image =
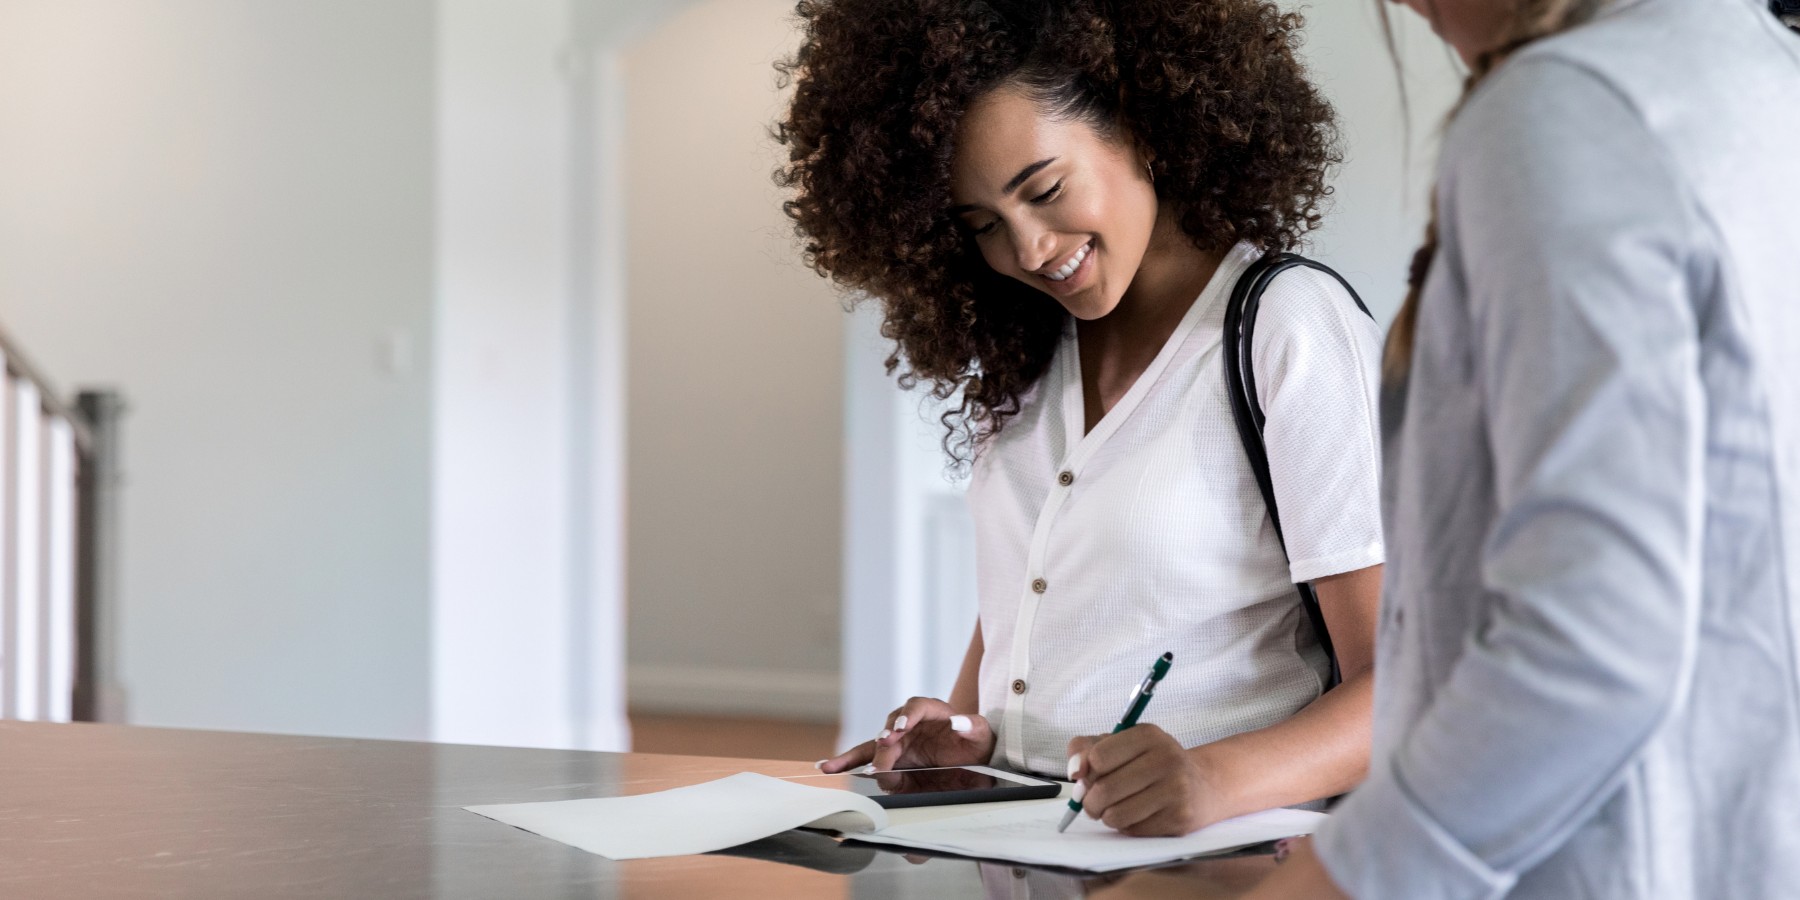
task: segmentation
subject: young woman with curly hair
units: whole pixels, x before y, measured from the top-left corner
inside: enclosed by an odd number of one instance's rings
[[[1265,254],[1293,247],[1317,224],[1335,151],[1332,114],[1295,57],[1301,20],[1262,0],[807,0],[799,5],[806,41],[787,67],[796,93],[779,131],[791,158],[780,179],[796,191],[788,206],[816,269],[881,302],[900,380],[960,398],[945,446],[973,466],[969,502],[976,524],[980,619],[951,697],[908,701],[876,739],[821,765],[824,770],[988,763],[1077,779],[1089,814],[1128,834],[1182,834],[1244,812],[1323,801],[1357,784],[1366,769],[1374,624],[1383,555],[1379,516],[1376,395],[1380,334],[1336,280],[1308,268],[1277,275],[1264,294],[1251,353],[1283,535],[1278,536],[1233,422],[1221,353],[1225,299],[1243,271]],[[1165,650],[1176,658],[1142,724],[1104,739],[1147,666]],[[1313,581],[1343,680],[1328,692],[1331,666],[1294,586]]]

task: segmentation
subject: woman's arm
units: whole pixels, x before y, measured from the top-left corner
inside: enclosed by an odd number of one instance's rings
[[[1381,585],[1381,565],[1319,579],[1314,585],[1339,659],[1343,682],[1282,723],[1183,750],[1174,738],[1153,725],[1142,725],[1106,738],[1075,738],[1069,752],[1081,758],[1075,773],[1085,785],[1084,809],[1110,826],[1132,835],[1182,835],[1227,818],[1342,794],[1360,782],[1366,773],[1370,751],[1374,637]]]
[[[1245,732],[1188,751],[1219,795],[1219,819],[1341,794],[1358,785],[1366,774],[1370,752],[1375,630],[1381,590],[1381,565],[1319,579],[1314,585],[1339,662],[1343,682],[1285,721],[1255,731]]]
[[[975,714],[979,712],[979,673],[984,651],[983,637],[980,623],[978,618],[974,632],[949,698],[949,705],[957,714]]]

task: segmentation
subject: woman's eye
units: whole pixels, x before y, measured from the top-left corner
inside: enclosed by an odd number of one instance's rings
[[[977,237],[985,235],[993,231],[997,225],[999,220],[995,219],[988,222],[984,225],[971,228],[972,233]]]
[[[1042,204],[1054,198],[1060,191],[1064,183],[1059,180],[1053,186],[1043,193],[1037,196],[1032,198],[1030,202],[1034,204]]]

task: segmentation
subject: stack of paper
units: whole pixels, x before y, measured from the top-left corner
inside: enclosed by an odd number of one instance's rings
[[[1062,802],[1037,805],[886,828],[878,833],[853,836],[860,841],[936,851],[987,859],[1105,872],[1216,853],[1312,832],[1327,818],[1323,813],[1277,808],[1221,822],[1183,837],[1132,837],[1121,834],[1085,815],[1078,816],[1065,833],[1055,831],[1066,807]]]
[[[861,841],[1005,861],[1104,872],[1214,853],[1314,831],[1326,817],[1321,813],[1276,809],[1222,822],[1181,838],[1138,838],[1126,836],[1081,815],[1065,834],[1055,831],[1066,804],[1053,801],[944,819],[889,826],[886,811],[866,797],[847,791],[807,786],[754,773],[742,773],[713,782],[651,794],[626,797],[467,807],[469,811],[616,860],[704,853],[740,845],[801,826],[834,829]]]

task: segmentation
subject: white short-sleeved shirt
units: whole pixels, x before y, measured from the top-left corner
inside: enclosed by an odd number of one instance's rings
[[[1331,276],[1301,267],[1276,276],[1263,295],[1252,352],[1258,396],[1267,416],[1265,439],[1288,550],[1282,552],[1237,433],[1228,401],[1221,354],[1224,307],[1237,277],[1262,253],[1243,243],[1231,251],[1150,366],[1086,436],[1079,358],[1073,319],[1045,373],[975,463],[968,497],[975,522],[983,653],[979,703],[999,739],[993,762],[1023,771],[1064,774],[1069,738],[1110,732],[1125,709],[1129,694],[1159,654],[1172,650],[1175,662],[1144,716],[1190,747],[1285,720],[1321,694],[1330,669],[1301,605],[1293,583],[1380,564],[1384,557],[1379,506],[1378,329]]]

